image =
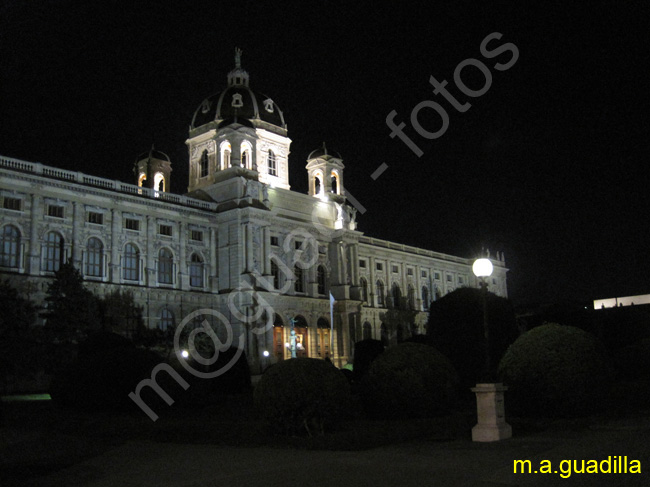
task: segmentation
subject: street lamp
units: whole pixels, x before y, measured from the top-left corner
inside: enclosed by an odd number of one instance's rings
[[[505,421],[504,393],[507,389],[502,383],[494,383],[491,366],[489,336],[490,338],[487,311],[487,278],[493,273],[493,264],[488,258],[480,258],[475,261],[472,268],[473,272],[478,279],[482,297],[485,350],[485,358],[483,383],[479,383],[471,390],[476,393],[477,401],[477,415],[478,421],[472,430],[472,441],[485,442],[497,441],[512,437],[512,429]]]
[[[472,269],[476,277],[480,279],[479,284],[481,291],[481,295],[483,310],[483,320],[485,351],[484,378],[486,382],[491,380],[491,365],[489,339],[490,338],[487,311],[487,289],[488,285],[485,278],[491,276],[493,271],[493,264],[488,258],[479,258],[474,263]]]

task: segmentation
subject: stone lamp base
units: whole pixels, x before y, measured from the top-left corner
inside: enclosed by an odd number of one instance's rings
[[[476,442],[489,442],[502,440],[512,437],[512,429],[510,425],[506,423],[505,418],[504,393],[508,388],[501,383],[480,383],[470,390],[476,393],[477,403],[477,412],[478,422],[472,429],[472,440]]]

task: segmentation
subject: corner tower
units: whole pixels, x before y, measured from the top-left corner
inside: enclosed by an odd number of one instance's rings
[[[195,112],[190,126],[189,137],[186,143],[189,150],[189,193],[202,190],[217,200],[234,197],[213,186],[218,183],[238,177],[290,190],[288,160],[291,140],[287,137],[287,127],[281,110],[270,97],[252,91],[249,86],[250,76],[241,66],[241,50],[235,49],[235,68],[228,73],[226,89],[205,99]]]
[[[145,187],[154,189],[158,191],[168,192],[170,187],[171,163],[167,155],[154,149],[153,144],[151,150],[142,154],[136,159],[133,170],[136,177],[136,184],[141,187]]]
[[[309,186],[309,195],[315,196],[321,198],[329,197],[335,201],[341,203],[345,201],[345,195],[343,177],[344,166],[340,154],[327,150],[325,143],[323,143],[322,147],[311,152],[308,157],[306,168],[308,172]]]

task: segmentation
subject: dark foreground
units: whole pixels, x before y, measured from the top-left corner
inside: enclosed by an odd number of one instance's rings
[[[4,404],[4,424],[0,429],[0,486],[224,486],[418,486],[615,485],[650,486],[650,406],[576,420],[524,420],[512,418],[514,438],[497,443],[479,444],[471,442],[470,430],[475,420],[470,411],[430,420],[379,422],[356,420],[335,433],[315,438],[280,438],[271,436],[252,416],[248,399],[240,397],[204,410],[177,409],[154,424],[142,414],[115,415],[71,413],[59,410],[49,401]],[[584,461],[597,460],[599,473],[577,473]],[[514,460],[530,460],[531,473],[514,473]],[[641,473],[631,473],[634,459],[639,461]],[[552,473],[532,473],[549,465]],[[624,470],[627,460],[628,473],[617,473]]]

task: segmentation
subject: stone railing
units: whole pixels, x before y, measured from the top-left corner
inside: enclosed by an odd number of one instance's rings
[[[49,178],[73,182],[80,184],[133,195],[157,199],[186,206],[207,210],[216,210],[217,204],[213,202],[208,202],[185,196],[159,191],[130,184],[115,180],[111,180],[88,175],[81,172],[75,172],[44,165],[40,163],[35,163],[24,161],[17,159],[0,156],[0,168],[40,175]]]
[[[382,247],[387,249],[400,251],[423,256],[440,259],[450,262],[454,262],[466,265],[471,264],[472,260],[464,258],[441,253],[420,248],[397,243],[370,237],[362,236],[359,240],[360,243],[370,245],[376,247]]]

